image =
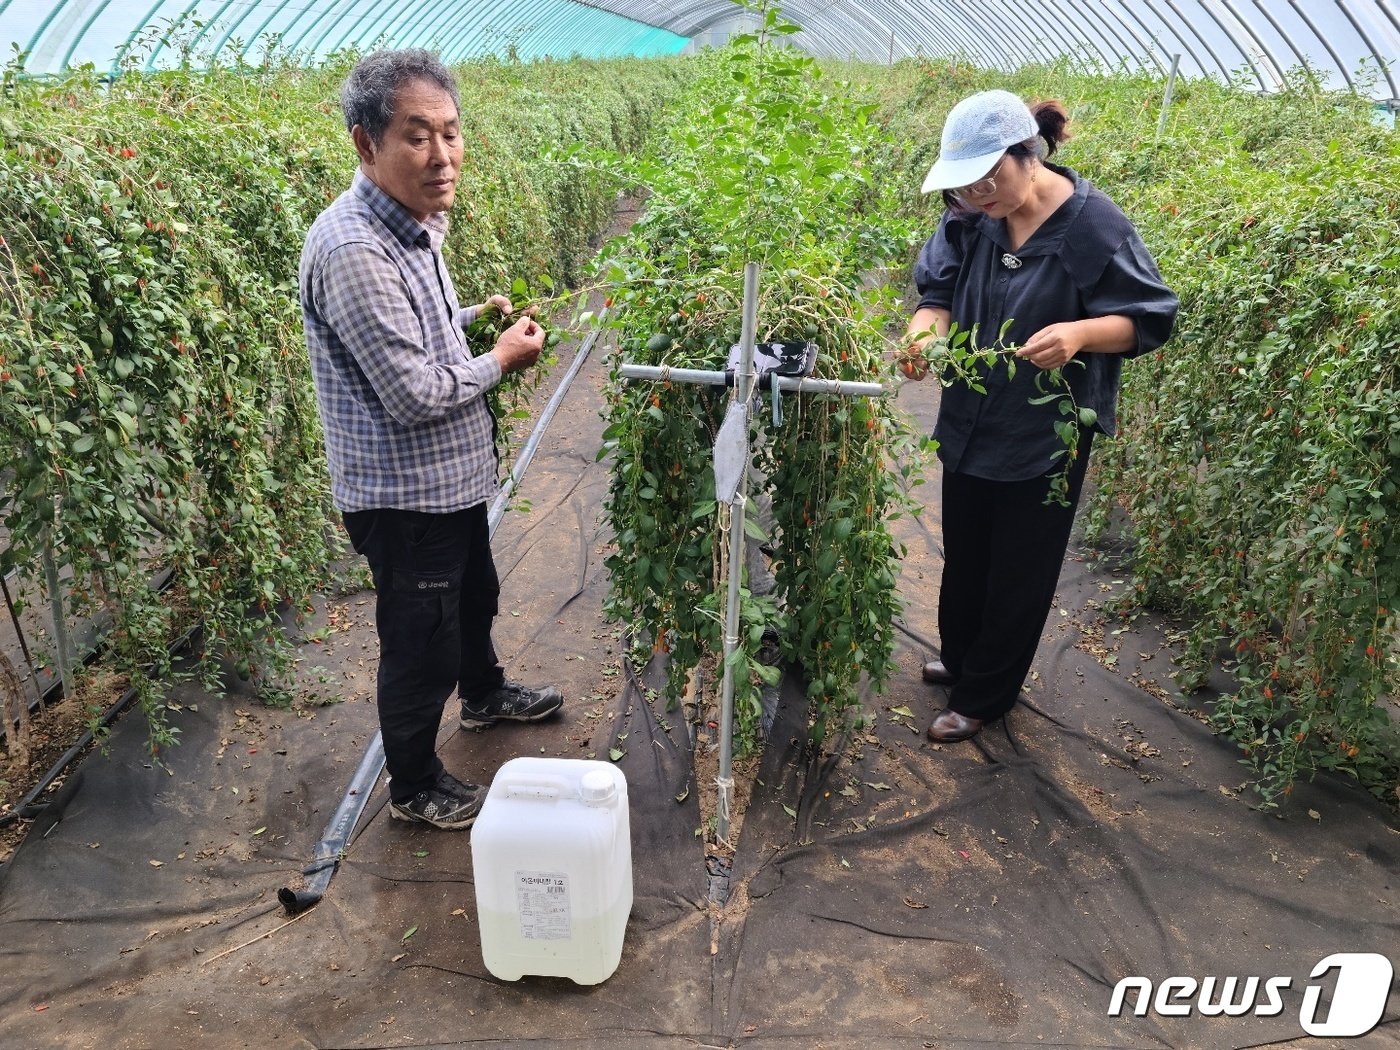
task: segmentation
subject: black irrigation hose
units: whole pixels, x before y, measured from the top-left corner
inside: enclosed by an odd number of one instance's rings
[[[0,814],[0,827],[4,827],[20,819],[34,819],[41,815],[47,806],[47,802],[36,805],[36,801],[63,771],[95,738],[95,731],[107,728],[130,704],[139,692],[135,686],[130,686],[124,694],[105,711],[94,726],[90,726],[83,734],[50,768],[38,782],[11,811]],[[201,626],[196,624],[172,643],[169,650],[172,655],[182,649]]]
[[[343,855],[346,846],[384,764],[384,756],[381,734],[376,731],[337,809],[315,849],[312,861],[301,870],[306,881],[300,891],[285,887],[278,889],[277,897],[290,917],[308,910],[322,899]]]
[[[312,861],[301,870],[305,881],[301,889],[283,887],[278,890],[278,898],[289,916],[295,916],[316,905],[324,896],[343,856],[347,843],[365,807],[385,762],[381,734],[377,731],[370,742],[322,838],[317,844]],[[545,431],[591,350],[600,330],[596,326],[588,335],[546,406],[522,450],[508,479],[488,513],[489,535],[493,535],[504,514],[508,498],[523,476]]]

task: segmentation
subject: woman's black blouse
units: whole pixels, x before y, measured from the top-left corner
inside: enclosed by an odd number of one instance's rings
[[[1046,165],[1074,182],[1074,192],[1011,257],[1005,221],[979,214],[962,215],[949,210],[921,252],[913,272],[922,307],[946,308],[961,330],[977,326],[978,345],[990,345],[1009,319],[1005,342],[1020,345],[1046,325],[1114,314],[1130,316],[1136,329],[1136,345],[1124,354],[1079,353],[1063,370],[1078,405],[1097,412],[1096,428],[1111,436],[1116,431],[1116,407],[1123,358],[1139,356],[1159,347],[1172,332],[1178,303],[1131,222],[1108,197],[1070,169],[1050,164]],[[985,395],[957,380],[943,390],[935,432],[944,468],[991,480],[1018,481],[1046,475],[1059,467],[1053,456],[1064,447],[1053,426],[1066,418],[1055,400],[1039,406],[1029,402],[1051,389],[1035,385],[1040,368],[1019,359],[1012,379],[1001,361],[984,377]]]

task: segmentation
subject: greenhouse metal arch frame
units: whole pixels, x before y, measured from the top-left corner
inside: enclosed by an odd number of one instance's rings
[[[1151,68],[1163,74],[1178,54],[1182,75],[1216,78],[1270,92],[1284,85],[1289,70],[1306,65],[1328,86],[1363,91],[1394,109],[1400,105],[1400,0],[937,0],[789,0],[783,14],[802,27],[793,42],[813,55],[885,62],[908,56],[956,57],[997,70],[1069,58],[1097,68]],[[247,61],[254,53],[275,49],[313,63],[347,47],[433,47],[450,63],[491,54],[522,58],[673,55],[720,27],[742,24],[746,12],[730,0],[222,0],[148,0],[142,7],[106,0],[0,0],[0,22],[8,42],[24,53],[24,71],[43,76],[88,63],[115,76],[127,65],[147,71],[173,65],[190,55],[221,62]]]

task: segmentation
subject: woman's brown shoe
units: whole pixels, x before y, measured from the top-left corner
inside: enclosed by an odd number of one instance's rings
[[[928,729],[926,735],[933,742],[959,742],[975,736],[984,726],[984,720],[962,715],[950,709],[944,709],[937,714]]]
[[[937,685],[953,685],[956,681],[956,676],[951,673],[941,659],[933,659],[924,664],[922,670],[922,677],[924,682]]]

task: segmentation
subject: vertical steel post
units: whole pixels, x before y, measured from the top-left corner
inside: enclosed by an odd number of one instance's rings
[[[1163,99],[1156,135],[1154,142],[1160,142],[1166,127],[1181,56],[1179,53],[1173,55]]]
[[[41,556],[54,625],[57,663],[64,696],[70,698],[73,694],[72,673],[73,653],[67,629],[66,606],[63,597],[52,542],[52,534],[46,526],[42,535]]]
[[[4,576],[0,574],[0,591],[12,621],[24,660],[35,688],[41,707],[43,702],[43,692],[39,685],[38,675],[31,656],[20,619]]]
[[[735,687],[732,658],[740,639],[740,594],[745,553],[745,529],[749,443],[748,434],[749,409],[753,380],[753,364],[756,330],[758,263],[749,262],[745,264],[740,359],[735,378],[735,398],[743,407],[744,465],[735,499],[729,510],[728,587],[723,642],[723,672],[720,717],[717,823],[716,830],[717,839],[727,843],[733,786],[732,765],[733,708]]]

